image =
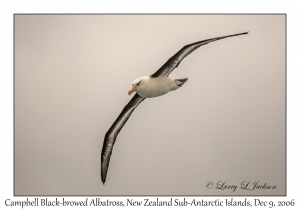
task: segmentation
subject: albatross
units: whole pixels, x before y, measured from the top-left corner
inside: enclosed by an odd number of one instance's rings
[[[118,117],[107,132],[105,136],[101,156],[101,178],[104,185],[106,180],[110,160],[112,153],[113,148],[118,134],[125,124],[137,106],[143,101],[147,98],[151,98],[161,96],[177,89],[181,87],[187,80],[187,78],[181,79],[172,79],[168,76],[180,63],[185,57],[201,46],[205,45],[211,42],[230,37],[248,34],[248,32],[243,32],[245,33],[241,33],[218,37],[204,40],[196,42],[186,45],[182,48],[174,55],[159,69],[152,75],[138,78],[133,81],[131,89],[128,92],[128,96],[135,92],[136,93],[129,102],[123,109]]]

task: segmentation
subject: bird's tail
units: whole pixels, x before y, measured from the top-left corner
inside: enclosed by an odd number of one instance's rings
[[[189,79],[187,78],[183,78],[185,79],[176,79],[174,80],[177,86],[180,87]]]

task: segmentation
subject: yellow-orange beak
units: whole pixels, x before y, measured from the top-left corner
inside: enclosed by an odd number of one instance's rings
[[[131,89],[131,90],[128,91],[128,95],[130,95],[134,92],[136,91],[136,86],[134,84]]]

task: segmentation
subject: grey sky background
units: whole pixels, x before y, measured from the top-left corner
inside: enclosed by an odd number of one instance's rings
[[[285,195],[285,15],[98,15],[15,15],[15,195]],[[119,134],[113,152],[105,186],[100,180],[100,155],[105,134],[130,99],[127,92],[135,78],[152,74],[183,46],[196,41],[250,30],[250,34],[217,41],[199,48],[183,60],[178,68],[173,71],[170,78],[189,78],[188,82],[181,88],[164,96],[146,100],[140,104]],[[265,183],[276,186],[276,190],[259,190],[249,191],[238,189],[233,193],[229,190],[206,189],[207,181],[226,181],[226,185],[239,185],[244,181]]]

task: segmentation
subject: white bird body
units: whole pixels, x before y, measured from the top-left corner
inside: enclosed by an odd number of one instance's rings
[[[171,91],[178,89],[183,82],[178,81],[168,77],[161,77],[153,78],[149,76],[144,76],[146,77],[140,77],[133,81],[132,86],[136,86],[136,92],[142,97],[147,98],[151,98],[160,96],[166,94]]]

